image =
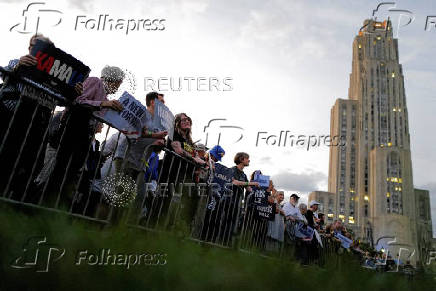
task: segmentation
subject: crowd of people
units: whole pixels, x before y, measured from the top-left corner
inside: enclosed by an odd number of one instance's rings
[[[102,131],[103,125],[97,117],[106,110],[123,111],[123,106],[118,100],[108,100],[107,96],[116,92],[124,80],[125,74],[119,67],[106,66],[99,77],[89,77],[74,87],[77,97],[60,112],[55,111],[57,103],[40,105],[38,98],[25,95],[22,83],[6,74],[0,76],[4,81],[0,91],[0,131],[1,141],[0,156],[2,163],[0,179],[0,194],[9,198],[54,207],[65,207],[71,211],[89,215],[103,208],[102,184],[105,178],[115,173],[122,173],[135,181],[137,194],[135,206],[138,221],[158,221],[160,216],[169,215],[173,199],[171,195],[161,198],[146,194],[157,191],[159,182],[184,182],[189,175],[191,182],[203,182],[210,186],[214,183],[215,173],[224,166],[220,163],[226,151],[219,145],[210,148],[194,143],[192,136],[192,119],[185,113],[175,114],[173,138],[168,137],[167,129],[157,127],[153,121],[156,102],[165,103],[164,94],[150,91],[145,98],[147,113],[143,115],[141,136],[132,140],[119,131],[100,144],[95,135]],[[318,211],[319,202],[299,203],[299,194],[292,194],[286,203],[284,192],[277,190],[271,180],[265,190],[268,205],[273,206],[274,212],[270,219],[257,218],[253,192],[261,186],[256,177],[262,174],[259,170],[253,172],[249,179],[243,170],[250,165],[250,155],[240,151],[234,157],[234,166],[229,169],[228,182],[232,187],[210,192],[204,203],[189,196],[188,208],[187,220],[189,224],[201,214],[199,236],[201,240],[230,245],[234,243],[237,236],[246,238],[250,245],[268,251],[281,251],[286,244],[294,246],[295,256],[303,265],[320,261],[326,242],[334,245],[336,249],[347,249],[359,254],[364,260],[366,266],[373,266],[377,261],[359,248],[359,243],[339,220],[326,224],[324,214]],[[36,35],[29,40],[29,54],[11,61],[6,68],[13,74],[22,66],[36,66],[37,60],[30,52],[37,40],[51,42],[46,36]],[[174,157],[180,158],[179,165],[174,164]],[[164,159],[160,159],[162,151],[166,151]],[[172,162],[164,162],[170,157]],[[232,195],[224,195],[227,190]]]

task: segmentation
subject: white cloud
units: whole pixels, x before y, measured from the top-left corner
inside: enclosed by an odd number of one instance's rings
[[[318,189],[319,184],[323,182],[326,178],[326,175],[324,173],[315,171],[309,172],[300,173],[296,173],[285,171],[287,172],[280,172],[277,174],[273,175],[271,179],[274,181],[275,185],[278,185],[279,188],[287,191],[310,192]]]

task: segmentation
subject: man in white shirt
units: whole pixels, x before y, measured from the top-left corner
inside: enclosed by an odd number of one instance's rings
[[[286,220],[290,220],[295,221],[296,219],[299,215],[299,210],[297,206],[299,198],[301,198],[296,194],[295,193],[291,195],[290,200],[290,201],[284,204],[283,209],[284,215],[285,213]]]

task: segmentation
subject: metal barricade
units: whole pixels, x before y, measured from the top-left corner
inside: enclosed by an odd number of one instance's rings
[[[101,145],[94,137],[104,121],[85,106],[72,103],[58,95],[44,89],[28,80],[17,79],[17,98],[0,102],[2,112],[0,156],[1,160],[0,191],[0,200],[60,212],[77,217],[106,224],[125,223],[132,227],[152,231],[179,233],[184,237],[200,242],[228,248],[236,248],[241,251],[277,257],[281,259],[301,258],[301,253],[309,251],[308,258],[305,262],[322,265],[338,252],[338,243],[321,233],[321,244],[305,242],[295,236],[295,222],[286,221],[278,214],[270,221],[256,215],[255,208],[250,202],[251,196],[244,197],[244,187],[230,185],[225,192],[216,192],[208,177],[209,171],[202,166],[165,148],[154,147],[151,140],[131,141],[118,132],[109,137],[112,128],[108,123]],[[132,154],[140,153],[139,164],[132,163]],[[54,112],[58,104],[66,107],[64,113]],[[160,161],[157,156],[163,149],[164,155]],[[155,164],[149,164],[152,154]],[[6,103],[13,106],[5,108]]]
[[[270,221],[264,218],[257,216],[255,211],[255,207],[252,201],[253,195],[251,192],[245,199],[243,216],[242,218],[243,222],[242,229],[239,241],[239,249],[249,252],[256,252],[265,253],[265,252],[278,254],[280,253],[284,238],[284,225],[283,217],[274,217],[274,220]],[[276,229],[275,223],[280,230]],[[283,232],[280,234],[276,232]]]
[[[138,195],[135,201],[130,207],[127,222],[132,226],[138,226],[150,230],[164,230],[169,231],[175,229],[180,220],[183,220],[185,229],[191,225],[195,215],[194,212],[200,196],[201,192],[196,181],[197,174],[201,167],[193,162],[165,148],[163,148],[165,153],[163,159],[159,161],[158,180],[152,180],[152,176],[138,178]],[[149,151],[146,148],[145,152]]]
[[[2,87],[2,99],[0,103],[2,113],[0,149],[1,172],[0,179],[0,198],[4,201],[24,204],[42,209],[47,209],[108,223],[111,211],[111,206],[104,203],[102,195],[94,193],[91,186],[99,177],[100,166],[103,160],[101,153],[93,142],[95,131],[99,123],[90,110],[84,106],[74,104],[61,96],[27,79],[21,78],[1,68],[1,73],[8,76]],[[55,113],[55,108],[60,105],[65,106],[64,114]],[[105,215],[97,215],[94,210],[106,207]],[[9,87],[13,89],[6,97],[3,93]],[[92,170],[89,164],[91,159],[94,165]],[[108,126],[106,137],[110,129]]]
[[[236,242],[235,240],[240,229],[241,208],[243,195],[243,189],[233,185],[227,185],[229,188],[224,192],[220,194],[214,191],[214,185],[210,185],[207,189],[208,196],[204,195],[200,201],[197,211],[197,222],[191,234],[193,238],[211,244],[217,245],[223,247],[234,247]]]

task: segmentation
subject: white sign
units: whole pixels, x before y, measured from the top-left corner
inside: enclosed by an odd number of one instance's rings
[[[141,104],[140,102],[127,92],[124,92],[118,101],[123,105],[123,110],[119,112],[112,110],[107,110],[102,118],[113,127],[117,129],[124,134],[129,137],[133,138],[137,138],[141,136],[141,132],[143,127],[142,121],[147,113],[146,107]]]
[[[173,139],[174,123],[174,116],[167,106],[166,106],[161,102],[159,100],[155,99],[155,107],[153,123],[154,124],[154,128],[159,130],[160,131],[168,131],[168,136],[171,140]]]

